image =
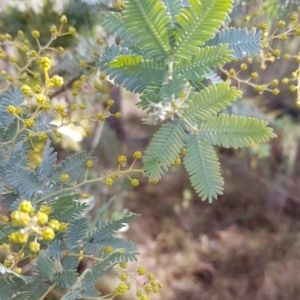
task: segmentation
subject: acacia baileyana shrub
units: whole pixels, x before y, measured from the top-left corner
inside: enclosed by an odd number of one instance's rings
[[[93,179],[90,172],[97,158],[85,151],[73,154],[57,165],[57,155],[51,145],[49,137],[62,138],[60,127],[72,124],[84,126],[81,122],[85,119],[102,122],[110,117],[121,118],[121,112],[111,113],[110,109],[114,104],[113,99],[108,99],[104,110],[87,116],[86,104],[74,102],[67,106],[61,103],[55,105],[51,102],[54,91],[64,87],[64,78],[57,74],[53,75],[51,53],[64,53],[63,47],[51,48],[52,42],[66,35],[76,35],[76,29],[67,26],[67,17],[62,15],[59,25],[50,27],[51,38],[45,46],[39,43],[40,33],[36,30],[32,31],[33,45],[20,32],[14,40],[8,35],[1,35],[0,57],[7,60],[16,70],[15,74],[0,73],[3,79],[0,101],[0,184],[1,202],[9,211],[9,215],[2,215],[0,226],[0,247],[5,253],[5,259],[0,266],[3,275],[0,279],[0,296],[2,300],[15,299],[42,300],[53,290],[60,292],[62,300],[89,299],[113,299],[124,294],[131,287],[127,281],[128,276],[145,276],[147,281],[142,291],[138,283],[137,297],[142,300],[150,299],[151,293],[158,293],[162,285],[155,280],[152,273],[146,275],[143,266],[133,273],[126,268],[128,261],[136,260],[137,255],[134,244],[116,236],[116,232],[135,218],[136,214],[129,214],[118,220],[102,221],[92,227],[84,213],[89,194],[81,192],[82,186],[92,183],[106,184],[109,188],[122,176],[127,177],[133,187],[139,185],[138,174],[145,176],[155,185],[172,165],[179,166],[182,162],[198,195],[204,200],[211,201],[223,192],[223,180],[217,155],[214,146],[239,148],[267,141],[275,136],[267,121],[219,113],[242,96],[242,92],[232,85],[229,80],[224,81],[215,73],[217,68],[224,71],[231,78],[238,79],[234,70],[227,71],[222,68],[225,64],[258,55],[262,48],[262,31],[232,28],[227,26],[228,14],[233,8],[232,0],[192,0],[188,1],[174,0],[130,0],[116,2],[116,11],[109,14],[103,24],[104,29],[125,42],[104,47],[103,39],[98,40],[101,49],[94,67],[81,60],[80,66],[90,69],[91,73],[80,77],[74,82],[72,94],[76,98],[83,84],[92,81],[95,90],[101,89],[101,82],[107,78],[128,90],[141,94],[138,105],[148,113],[143,122],[150,125],[162,124],[144,154],[138,151],[133,154],[134,160],[128,169],[124,166],[127,159],[123,155],[119,157],[117,171]],[[93,287],[95,283],[104,273],[113,268],[120,272],[120,283],[111,295],[103,295]],[[44,142],[44,148],[39,165],[31,166],[28,154],[35,151],[35,141]],[[19,63],[18,57],[7,56],[3,44],[25,53],[27,58]],[[79,275],[77,271],[78,264],[84,257],[93,261],[93,266]],[[24,274],[20,264],[32,264],[32,272]],[[142,158],[143,169],[135,168],[135,162]],[[73,114],[80,111],[81,118],[75,120]],[[54,118],[61,120],[61,126],[54,125]],[[92,134],[92,128],[84,128],[87,135]],[[254,85],[260,93],[264,91]],[[247,70],[245,63],[241,70]]]

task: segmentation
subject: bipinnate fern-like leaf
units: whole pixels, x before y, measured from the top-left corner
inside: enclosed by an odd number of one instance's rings
[[[63,241],[55,240],[50,243],[50,244],[47,251],[47,255],[52,259],[62,259],[63,256],[62,251],[65,249]]]
[[[23,285],[21,289],[19,289],[19,294],[10,299],[12,300],[39,300],[45,293],[48,290],[49,286],[44,282],[37,278],[37,279],[30,283],[24,286]]]
[[[265,142],[272,138],[276,136],[273,132],[273,128],[267,127],[268,121],[260,120],[253,118],[240,117],[233,115],[221,114],[217,116],[210,119],[206,122],[199,122],[200,138],[214,145],[221,146],[227,148],[231,147],[236,148],[244,147],[248,146],[253,143],[255,144]]]
[[[122,40],[130,41],[131,39],[131,34],[128,33],[124,24],[123,18],[122,17],[120,13],[110,13],[105,19],[103,23],[102,24],[103,28],[108,32],[115,35],[118,38]]]
[[[166,6],[159,0],[126,0],[125,5],[124,16],[123,21],[127,31],[138,47],[140,47],[149,57],[154,58],[165,59],[169,56],[170,48],[168,38],[168,27],[170,23],[170,15],[166,11]]]
[[[83,281],[84,281],[92,285],[105,273],[109,270],[115,265],[123,261],[124,260],[116,260],[116,257],[118,257],[118,254],[114,252],[105,258],[100,262],[96,264],[86,272],[82,274],[83,276],[82,282]],[[111,262],[114,261],[114,263]]]
[[[125,226],[125,224],[126,224],[130,223],[133,219],[137,217],[139,215],[135,214],[131,213],[131,214],[126,215],[122,218],[117,220],[114,220],[111,222],[107,220],[104,221],[100,221],[96,229],[92,230],[92,231],[87,233],[87,235],[84,240],[88,242],[92,241],[95,242],[100,242],[104,240],[109,238],[113,238],[116,232]]]
[[[142,108],[143,110],[147,110],[146,109],[150,112],[153,111],[153,107],[149,106],[152,104],[157,104],[161,101],[161,97],[160,93],[161,89],[161,84],[152,83],[147,86],[143,93],[140,97],[140,101],[137,104],[137,106]]]
[[[228,45],[217,45],[219,46],[212,47],[198,48],[194,51],[193,55],[188,58],[189,59],[182,60],[174,65],[174,76],[179,75],[179,74],[183,76],[188,80],[193,80],[198,77],[205,75],[207,73],[209,73],[217,67],[229,62],[233,59],[232,50],[228,50]]]
[[[189,84],[183,76],[177,76],[164,82],[164,83],[161,87],[158,95],[162,103],[168,103],[172,101],[173,100],[181,98],[181,97],[186,98],[188,97],[188,93],[189,91],[188,89],[190,85]]]
[[[25,276],[21,274],[19,274],[13,270],[10,270],[12,269],[5,267],[1,262],[0,264],[0,274],[2,274],[8,277],[16,277],[23,281],[24,283],[28,284],[32,282],[33,282],[34,278],[31,276]]]
[[[208,120],[214,116],[222,110],[231,105],[237,98],[241,97],[242,93],[234,87],[230,87],[229,83],[224,82],[206,87],[196,94],[190,99],[188,103],[188,107],[184,110],[184,114],[187,119],[192,123],[196,123],[200,121]]]
[[[223,187],[224,183],[223,179],[220,174],[220,164],[218,160],[217,156],[212,146],[210,146],[207,142],[202,140],[196,135],[190,135],[187,141],[186,148],[186,154],[184,158],[184,165],[190,177],[191,183],[198,195],[204,200],[208,199],[210,203],[214,199],[223,194]]]
[[[33,197],[37,193],[40,188],[41,187],[36,175],[31,171],[18,164],[18,165],[15,166],[15,169],[7,170],[6,175],[7,182],[13,187],[17,189],[19,193],[23,194],[24,196],[29,198]]]
[[[50,140],[47,140],[47,142],[44,148],[41,163],[38,167],[36,173],[38,176],[39,183],[40,182],[44,182],[46,178],[50,175],[52,169],[53,169],[56,162],[57,157],[57,153],[55,151],[54,153],[54,148],[50,146]]]
[[[91,153],[87,153],[87,151],[82,151],[69,156],[67,159],[62,162],[61,166],[59,166],[53,169],[49,177],[52,180],[56,182],[60,182],[60,178],[62,174],[68,174],[71,181],[72,180],[73,180],[81,178],[85,173],[86,169],[85,162],[88,160],[94,160],[94,161],[98,158],[91,156]]]
[[[222,24],[227,14],[232,7],[232,0],[189,0],[190,7],[184,7],[179,15],[176,16],[177,42],[173,50],[175,57],[182,59],[187,59],[196,52],[198,51],[198,47],[204,44],[207,40],[211,39]]]
[[[77,268],[80,262],[79,258],[75,256],[66,256],[68,257],[64,257],[62,261],[62,265],[63,269],[67,270],[71,270],[75,271]],[[78,253],[80,250],[80,248],[78,247],[71,250],[75,253],[76,252]]]
[[[5,278],[0,278],[0,299],[3,300],[10,300],[19,290],[20,289],[25,285],[25,282],[20,279],[16,277],[7,277]]]
[[[49,114],[44,112],[41,112],[38,116],[37,121],[36,119],[35,124],[31,129],[32,131],[37,132],[41,132],[51,130],[49,129],[54,128],[57,126],[53,124],[50,123],[53,121],[53,117]]]
[[[54,214],[56,219],[66,222],[71,219],[73,220],[77,220],[81,215],[88,207],[89,206],[85,203],[75,201],[74,200],[72,204],[71,204],[63,210],[59,211],[55,211],[57,212]]]
[[[163,78],[166,71],[166,64],[162,61],[148,59],[144,59],[141,55],[120,55],[112,62],[108,64],[108,67],[114,69],[122,69],[123,72],[136,78],[140,78],[142,80],[149,83],[156,81],[161,81]]]
[[[182,6],[182,1],[180,0],[161,0],[162,2],[166,7],[169,14],[171,18],[170,23],[170,28],[174,28],[175,26],[176,19],[176,15],[177,15],[181,12]]]
[[[1,173],[3,177],[3,182],[8,186],[10,186],[10,182],[7,177],[6,175],[8,171],[10,171],[9,173],[14,171],[16,166],[18,165],[24,167],[27,171],[28,164],[29,162],[28,157],[29,145],[27,141],[20,141],[14,146],[11,154],[8,161],[4,164],[5,160],[3,160],[3,165],[2,163],[3,171]],[[9,146],[7,153],[12,149]]]
[[[110,3],[112,1],[110,0],[80,0],[83,2],[88,4],[89,5],[103,4],[107,4],[106,5]]]
[[[54,262],[46,255],[44,251],[40,251],[37,258],[36,263],[34,267],[37,272],[38,275],[36,276],[42,281],[47,280],[52,281],[53,278],[56,273],[56,270]]]
[[[109,238],[104,240],[97,244],[103,249],[107,246],[111,246],[117,253],[120,249],[125,249],[125,253],[118,253],[119,255],[115,257],[117,260],[126,261],[131,260],[129,261],[137,260],[136,255],[139,253],[133,252],[136,248],[136,246],[133,242],[119,238],[118,238],[114,236],[113,238]],[[107,256],[106,252],[103,256],[103,258]]]
[[[261,41],[262,31],[258,31],[254,30],[250,32],[248,32],[247,28],[242,28],[235,29],[237,28],[229,27],[231,28],[226,28],[219,31],[215,36],[215,37],[206,43],[207,46],[214,46],[222,44],[228,44],[228,48],[234,50],[234,55],[236,59],[241,59],[248,56],[253,56],[258,55],[262,48]]]
[[[99,64],[100,70],[105,72],[109,79],[113,80],[115,84],[122,85],[123,83],[124,88],[128,90],[133,92],[140,93],[148,86],[148,82],[140,78],[131,75],[126,73],[121,69],[109,68],[109,64],[115,60],[119,56],[126,55],[130,56],[131,55],[136,55],[132,51],[126,48],[113,44],[110,48],[106,48],[104,53],[101,57],[101,60]]]
[[[75,247],[77,247],[80,242],[85,236],[87,232],[88,228],[88,220],[85,218],[80,218],[82,219],[73,220],[68,224],[68,228],[64,235],[65,239],[65,244],[67,249],[71,249]]]
[[[50,218],[59,220],[60,221],[66,222],[70,220],[77,220],[80,215],[87,207],[87,203],[83,203],[76,201],[80,198],[80,194],[69,194],[65,196],[58,197],[51,203],[52,209],[52,211],[50,215]]]
[[[170,122],[163,124],[156,134],[154,135],[150,144],[143,157],[144,170],[147,175],[152,179],[161,179],[161,177],[166,171],[167,173],[169,167],[174,164],[175,159],[178,158],[181,150],[184,146],[187,135],[182,123],[178,119]]]
[[[71,288],[76,282],[78,277],[78,273],[77,273],[72,270],[62,270],[62,271],[57,273],[56,284],[55,289],[60,292],[66,291],[67,290]]]
[[[223,82],[223,80],[221,78],[216,72],[212,71],[208,73],[203,76],[205,79],[211,82],[211,84],[215,84]]]
[[[17,134],[18,128],[18,123],[17,119],[14,119],[12,123],[6,128],[5,127],[4,133],[2,137],[2,141],[5,142],[10,141],[15,138],[15,143],[17,143],[23,140],[27,137],[27,132],[25,131],[23,131]]]
[[[84,286],[83,284],[82,295],[84,298],[91,297],[92,299],[95,298],[97,299],[98,298],[101,296],[101,293],[96,289],[92,286],[88,284],[85,284]]]
[[[70,292],[69,292],[62,296],[61,300],[76,300],[82,296],[82,294],[79,290],[78,288],[78,290],[74,290]]]

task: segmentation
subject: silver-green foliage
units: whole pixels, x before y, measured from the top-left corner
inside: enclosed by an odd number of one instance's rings
[[[39,300],[52,285],[56,290],[67,294],[62,298],[73,300],[85,297],[99,296],[100,292],[94,289],[94,283],[106,272],[117,264],[122,262],[136,260],[135,244],[116,236],[116,232],[137,216],[131,213],[118,220],[107,220],[99,222],[95,228],[90,227],[88,218],[82,215],[87,206],[80,198],[80,192],[72,187],[83,180],[87,169],[85,165],[87,160],[95,161],[96,157],[85,151],[73,154],[57,165],[57,156],[49,140],[45,144],[40,164],[34,168],[29,166],[28,155],[31,147],[27,138],[27,133],[23,133],[20,129],[21,124],[6,110],[9,105],[21,107],[24,103],[24,97],[19,89],[12,88],[0,96],[0,202],[10,210],[16,210],[23,199],[29,200],[37,211],[43,205],[49,205],[53,208],[48,218],[69,224],[66,232],[56,232],[55,238],[50,242],[39,240],[41,249],[33,265],[32,275],[21,275],[0,263],[0,271],[2,275],[0,279],[0,300]],[[89,271],[81,275],[77,274],[77,268],[80,262],[78,256],[68,256],[68,253],[78,254],[80,250],[89,255],[93,256],[98,260]],[[8,235],[21,229],[20,225],[0,223],[0,244],[9,243]],[[52,129],[51,118],[43,116],[36,120],[36,125],[32,130],[41,131]],[[29,243],[35,238],[30,236],[23,251],[26,257],[30,254]],[[65,173],[69,174],[70,182],[62,184],[60,176]],[[107,254],[104,250],[107,245],[113,247],[113,253]],[[16,250],[20,250],[23,244],[15,244]],[[21,118],[26,118],[24,113]]]
[[[184,164],[194,188],[201,198],[210,201],[223,193],[223,180],[220,174],[220,167],[217,156],[212,146],[232,147],[237,148],[267,141],[275,136],[271,128],[267,127],[267,121],[221,114],[219,113],[243,95],[240,91],[218,78],[215,72],[217,68],[235,59],[242,59],[243,57],[257,55],[261,49],[261,31],[248,32],[247,28],[226,28],[226,24],[233,7],[233,0],[190,0],[185,6],[182,1],[156,0],[126,0],[123,14],[111,13],[103,23],[103,27],[112,34],[125,42],[106,49],[99,62],[99,69],[117,84],[122,84],[128,90],[142,94],[138,105],[148,113],[145,123],[153,125],[166,121],[154,136],[143,158],[145,175],[151,180],[159,180],[181,154],[183,149],[186,148]]]

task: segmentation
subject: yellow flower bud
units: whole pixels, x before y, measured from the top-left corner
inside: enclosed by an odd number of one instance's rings
[[[37,30],[33,30],[32,32],[32,36],[36,39],[38,39],[40,36],[40,32]]]

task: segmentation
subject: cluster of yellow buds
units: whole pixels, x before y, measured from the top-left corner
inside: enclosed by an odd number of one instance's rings
[[[125,3],[123,1],[117,0],[115,3],[115,7],[117,11],[119,11],[125,8]]]
[[[180,166],[181,165],[181,161],[180,157],[177,157],[174,161],[174,165],[176,166]]]
[[[38,94],[36,97],[36,102],[40,105],[42,106],[43,105],[46,103],[46,96],[42,94]]]
[[[26,96],[31,96],[32,90],[31,92],[31,88],[27,85],[22,85],[21,88],[21,92]]]
[[[103,122],[107,119],[105,117],[102,113],[98,113],[96,116],[96,119]]]
[[[63,85],[64,81],[62,77],[57,75],[55,75],[51,78],[50,79],[48,84],[48,88],[50,86],[57,87],[61,87]]]
[[[131,184],[133,187],[137,187],[139,184],[139,180],[137,179],[133,179],[131,180]]]
[[[142,157],[142,153],[139,151],[135,151],[133,157],[136,159],[141,159]]]
[[[121,282],[115,290],[114,293],[116,297],[118,297],[123,296],[126,292],[127,291],[130,289],[130,284],[126,282]]]
[[[51,68],[51,61],[49,57],[45,56],[41,58],[40,63],[40,69],[44,71],[49,71]]]
[[[125,165],[124,164],[126,163],[127,159],[124,155],[122,155],[118,157],[118,160],[119,164]]]
[[[67,183],[69,180],[69,175],[67,174],[62,174],[61,177],[61,182],[63,183]]]
[[[109,254],[113,253],[114,250],[112,246],[109,245],[104,248],[104,252],[107,254]]]
[[[32,118],[31,118],[24,120],[24,125],[26,128],[30,128],[34,126],[35,122]]]
[[[7,107],[7,112],[10,114],[14,114],[20,116],[22,114],[23,110],[21,107],[17,107],[10,105]]]
[[[113,179],[109,177],[110,178],[106,178],[104,183],[106,184],[104,185],[111,186],[113,185]]]
[[[140,277],[141,276],[145,275],[147,276],[148,283],[144,285],[144,289],[147,294],[152,293],[150,292],[157,293],[158,293],[162,287],[162,283],[159,282],[155,280],[155,277],[153,273],[149,273],[146,275],[146,272],[145,268],[141,266],[139,268],[138,266],[137,273]],[[139,290],[138,292],[137,290],[137,297],[141,300],[151,299],[150,298],[150,297]]]
[[[66,108],[63,104],[60,104],[56,105],[55,109],[61,116],[62,117],[66,117],[67,113],[66,112]]]
[[[94,162],[91,160],[87,160],[85,164],[86,167],[89,168],[93,167],[94,166]]]
[[[82,192],[81,197],[83,200],[88,200],[90,197],[91,196],[87,193],[83,193]]]
[[[11,233],[8,238],[11,243],[20,244],[24,244],[28,242],[30,236],[34,236],[36,240],[29,242],[29,248],[32,254],[39,252],[41,244],[37,241],[41,239],[45,241],[52,241],[55,237],[55,231],[67,231],[67,224],[59,221],[55,219],[49,220],[49,215],[51,212],[51,207],[46,205],[41,205],[40,209],[36,213],[36,211],[32,204],[29,200],[22,200],[19,205],[18,210],[13,211],[11,214],[11,224],[20,225],[22,228],[17,231]],[[13,256],[9,255],[5,263],[6,266],[9,267],[17,262],[21,259],[23,254],[21,253]],[[7,252],[9,252],[10,248],[9,244],[4,244],[0,247]],[[9,218],[6,218],[5,222],[9,222]],[[1,218],[3,222],[5,218]]]

